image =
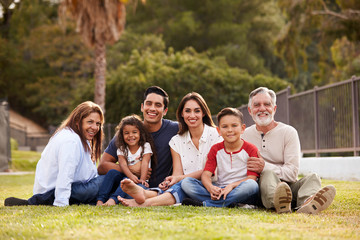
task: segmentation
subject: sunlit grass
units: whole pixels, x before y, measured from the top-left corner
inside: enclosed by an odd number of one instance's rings
[[[271,211],[242,209],[191,207],[184,206],[172,207],[127,208],[120,205],[112,207],[98,207],[85,205],[64,207],[38,206],[12,207],[4,207],[3,202],[6,197],[12,196],[27,198],[31,196],[34,178],[34,174],[18,176],[0,176],[0,239],[360,239],[359,225],[360,221],[360,182],[351,182],[323,180],[323,185],[333,184],[338,191],[334,202],[327,210],[316,216],[306,215],[296,213],[279,215]]]
[[[36,165],[40,158],[41,154],[41,153],[33,151],[24,151],[12,150],[11,153],[11,158],[12,160],[10,168],[14,171],[35,171]]]

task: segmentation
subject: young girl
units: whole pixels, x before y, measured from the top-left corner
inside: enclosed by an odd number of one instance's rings
[[[134,183],[143,185],[147,188],[149,186],[146,180],[149,168],[150,166],[154,170],[156,166],[156,159],[152,137],[146,130],[139,116],[134,115],[123,118],[117,128],[116,137],[116,141],[118,161],[123,174],[115,170],[110,170],[106,175],[103,183],[99,191],[99,193],[97,205],[116,205],[116,196],[121,195],[122,191],[119,185],[120,181],[125,177],[131,179]],[[109,196],[113,191],[115,187],[117,187],[116,192],[109,197]],[[107,200],[107,203],[103,202]]]
[[[173,172],[172,176],[168,176],[158,187],[165,192],[159,195],[154,189],[144,190],[126,178],[121,182],[122,190],[132,196],[134,199],[117,198],[125,206],[135,207],[160,206],[172,205],[177,203],[181,203],[183,199],[188,197],[181,188],[181,181],[186,177],[193,177],[199,179],[202,173],[207,159],[207,155],[211,147],[215,144],[223,140],[219,135],[212,120],[210,110],[202,96],[195,92],[191,92],[183,97],[177,109],[176,115],[179,125],[179,132],[170,140],[169,144],[171,151],[173,163]]]

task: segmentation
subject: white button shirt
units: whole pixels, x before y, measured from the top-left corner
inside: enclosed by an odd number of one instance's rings
[[[96,177],[97,175],[97,170],[96,165],[91,159],[91,153],[85,151],[80,138],[79,135],[69,128],[66,128],[61,130],[52,137],[42,153],[39,162],[37,163],[33,193],[38,194],[44,193],[55,188],[55,197],[54,206],[64,206],[69,205],[69,200],[71,192],[71,184],[75,182],[87,182]]]
[[[169,144],[172,149],[180,155],[183,169],[184,175],[192,173],[196,171],[204,169],[207,158],[209,152],[211,147],[216,143],[223,141],[222,137],[217,132],[216,128],[208,126],[209,125],[204,124],[204,129],[201,137],[199,141],[199,151],[195,146],[191,139],[189,130],[182,135],[177,134],[170,140]]]

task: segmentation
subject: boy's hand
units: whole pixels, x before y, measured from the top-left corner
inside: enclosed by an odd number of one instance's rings
[[[223,190],[222,188],[222,193],[221,196],[222,194],[225,201],[226,197],[236,186],[233,186],[233,184],[231,184],[227,185]]]
[[[210,193],[212,201],[213,200],[219,200],[222,194],[222,189],[219,187],[212,185],[210,188],[209,194]]]

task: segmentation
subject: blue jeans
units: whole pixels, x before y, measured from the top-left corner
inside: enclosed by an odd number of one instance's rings
[[[117,196],[123,196],[125,193],[121,190],[120,185],[120,181],[126,177],[125,174],[113,169],[110,169],[106,175],[105,174],[104,180],[99,190],[99,193],[97,199],[99,201],[105,202],[110,198],[114,199],[116,203],[118,203]],[[118,195],[115,195],[115,193],[118,194]]]
[[[211,200],[211,195],[203,185],[201,181],[197,179],[188,177],[182,180],[181,186],[184,192],[191,198],[198,201],[202,202],[204,206],[211,207],[226,207],[233,203],[253,204],[258,195],[259,189],[258,183],[256,181],[249,179],[241,183],[235,188],[227,195],[226,200],[223,199],[223,195],[219,200]]]
[[[83,183],[84,182],[76,182],[72,184],[71,189],[71,193],[69,201],[69,205],[76,204],[89,204],[93,205],[96,204],[96,198],[98,194],[99,189],[104,179],[104,176],[99,176],[87,182]],[[53,205],[55,198],[55,188],[49,191],[42,194],[36,194],[29,198],[28,201],[30,205]]]
[[[104,180],[100,188],[99,193],[97,199],[99,201],[105,202],[109,199],[113,199],[117,205],[119,202],[116,196],[119,196],[123,198],[131,199],[133,197],[131,197],[122,190],[120,186],[120,182],[125,178],[127,178],[126,175],[116,170],[112,169],[111,170],[110,169],[106,175],[105,174]],[[145,189],[147,189],[146,187],[141,184],[137,184],[140,186]]]
[[[184,191],[182,190],[181,185],[183,180],[181,180],[181,181],[175,184],[165,191],[171,193],[174,197],[176,201],[176,203],[181,203],[183,199],[188,197]]]

